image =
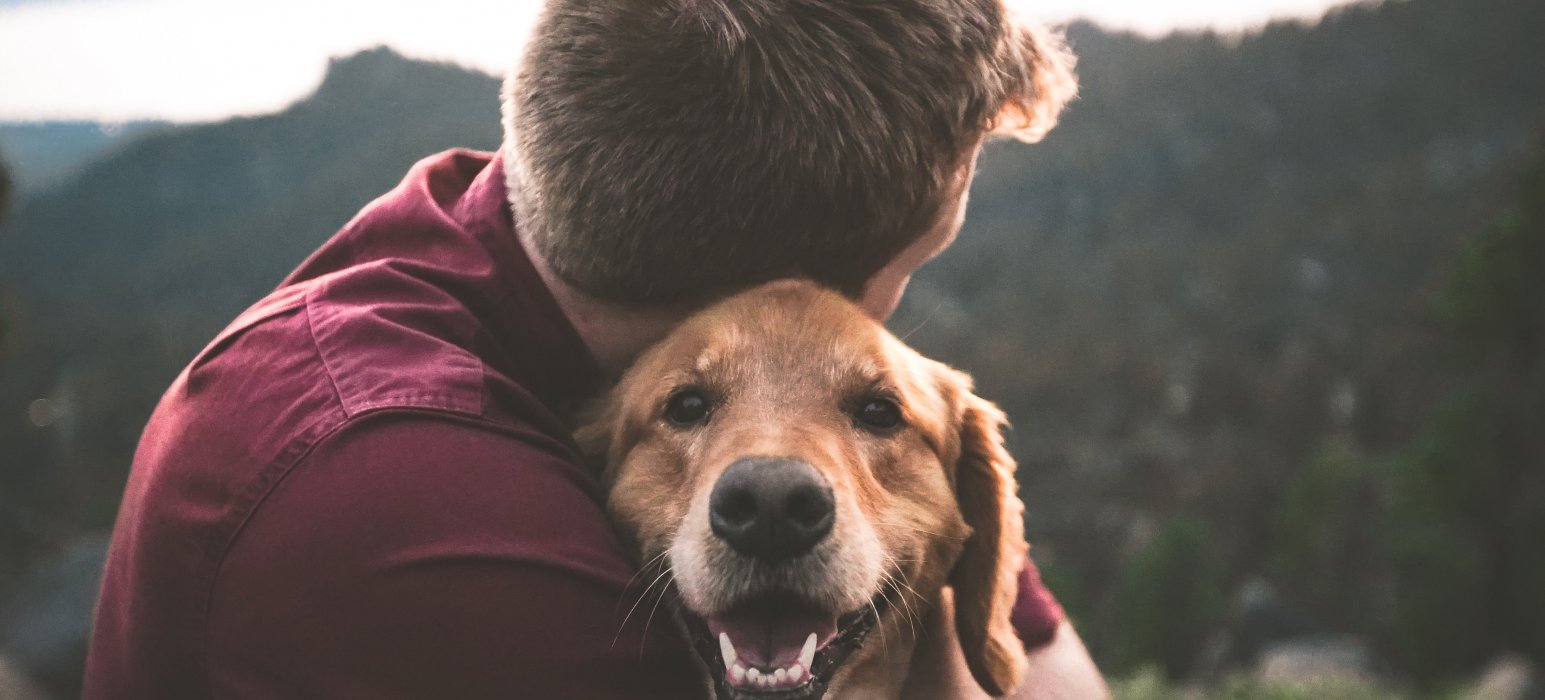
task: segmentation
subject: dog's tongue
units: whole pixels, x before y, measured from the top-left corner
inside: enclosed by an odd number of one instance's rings
[[[789,667],[797,661],[805,644],[812,633],[816,636],[818,650],[830,643],[837,635],[837,621],[829,614],[798,606],[760,606],[704,619],[715,639],[722,633],[729,636],[741,664],[748,668],[772,669]]]

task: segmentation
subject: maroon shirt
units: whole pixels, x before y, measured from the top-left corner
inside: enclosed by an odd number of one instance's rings
[[[522,252],[512,228],[501,163],[493,155],[454,150],[417,163],[399,187],[370,205],[266,298],[238,317],[180,375],[157,406],[139,445],[110,550],[85,678],[85,698],[521,698],[605,700],[697,698],[704,690],[684,643],[648,600],[623,624],[644,586],[605,517],[596,474],[582,462],[557,414],[594,393],[601,374]],[[1048,641],[1062,615],[1030,567],[1023,577],[1016,626],[1032,646]]]

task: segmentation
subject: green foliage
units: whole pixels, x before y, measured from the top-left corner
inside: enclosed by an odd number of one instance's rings
[[[1417,696],[1394,692],[1353,680],[1318,680],[1293,683],[1269,683],[1240,678],[1231,678],[1212,690],[1201,691],[1178,688],[1168,684],[1157,667],[1147,666],[1129,676],[1110,680],[1110,684],[1114,700],[1413,700],[1417,697],[1429,698],[1433,700],[1448,696],[1436,694]]]
[[[1453,332],[1461,387],[1442,405],[1420,437],[1394,463],[1389,523],[1396,609],[1391,637],[1407,666],[1430,679],[1471,667],[1502,648],[1528,653],[1536,663],[1545,662],[1545,574],[1539,539],[1545,528],[1545,371],[1545,239],[1545,163],[1543,159],[1526,178],[1520,205],[1472,241],[1460,257],[1440,307]]]
[[[1493,442],[1485,436],[1484,405],[1470,397],[1461,397],[1444,405],[1417,444],[1392,462],[1391,503],[1387,526],[1393,570],[1394,615],[1388,635],[1405,666],[1430,680],[1485,661],[1492,622],[1486,613],[1488,564],[1484,538],[1487,474],[1496,464],[1485,449]]]
[[[1469,245],[1456,265],[1447,292],[1440,302],[1440,312],[1468,347],[1485,348],[1499,341],[1505,344],[1518,316],[1527,314],[1527,309],[1519,308],[1530,296],[1515,288],[1539,287],[1539,281],[1525,279],[1521,273],[1530,265],[1529,259],[1513,257],[1510,253],[1520,230],[1518,212],[1513,212],[1491,226]]]
[[[1526,176],[1519,205],[1472,241],[1460,257],[1440,306],[1465,353],[1462,360],[1475,365],[1491,359],[1517,363],[1522,370],[1537,369],[1541,361],[1540,352],[1545,349],[1545,275],[1540,274],[1545,267],[1545,163]]]
[[[1149,664],[1141,667],[1136,671],[1123,678],[1108,680],[1114,700],[1182,700],[1186,695],[1169,684],[1163,671],[1156,666]]]
[[[1017,427],[1014,448],[1028,466],[1022,477],[1041,541],[1052,542],[1096,605],[1087,637],[1105,663],[1129,668],[1133,660],[1115,653],[1128,631],[1117,609],[1122,567],[1114,560],[1135,520],[1154,514],[1196,513],[1209,524],[1208,555],[1231,580],[1273,572],[1279,590],[1333,627],[1375,632],[1390,626],[1390,563],[1382,521],[1389,455],[1409,443],[1451,386],[1453,370],[1439,356],[1442,329],[1426,311],[1457,250],[1513,187],[1513,166],[1537,147],[1529,138],[1545,121],[1545,43],[1533,40],[1545,22],[1545,3],[1516,0],[1413,0],[1351,4],[1317,25],[1278,24],[1240,38],[1198,33],[1151,41],[1076,24],[1069,34],[1080,59],[1081,98],[1042,145],[991,147],[981,159],[966,229],[952,248],[918,275],[893,328],[927,353],[975,373],[978,386],[1005,406]],[[1344,459],[1315,452],[1332,434],[1349,446]],[[1179,639],[1169,639],[1171,656],[1197,655]],[[1351,408],[1329,408],[1343,386]]]
[[[1545,216],[1545,164],[1544,160],[1527,178],[1520,203],[1468,243],[1458,258],[1438,306],[1450,332],[1452,388],[1410,442],[1381,464],[1365,458],[1343,438],[1327,441],[1297,475],[1276,509],[1269,562],[1274,577],[1298,600],[1341,627],[1374,635],[1414,677],[1429,685],[1471,671],[1504,650],[1526,653],[1540,664],[1545,657],[1545,557],[1540,557],[1539,537],[1545,527],[1545,375]]]
[[[1053,593],[1069,619],[1076,627],[1082,629],[1085,623],[1093,618],[1095,609],[1094,601],[1090,600],[1088,587],[1081,585],[1078,573],[1055,557],[1041,557],[1038,549],[1033,555],[1045,586]]]
[[[1380,475],[1344,437],[1327,440],[1299,473],[1280,502],[1275,515],[1268,565],[1274,580],[1289,591],[1293,599],[1312,608],[1320,617],[1338,621],[1338,626],[1349,629],[1367,629],[1374,621],[1377,580],[1369,576],[1348,574],[1364,572],[1381,547],[1377,525],[1379,514],[1376,490]]]
[[[1180,677],[1185,673],[1202,641],[1223,613],[1226,596],[1220,571],[1204,525],[1193,517],[1175,516],[1163,523],[1151,541],[1122,564],[1117,585],[1116,615],[1118,632],[1113,644],[1113,670],[1130,670],[1150,662],[1157,662],[1170,677]]]

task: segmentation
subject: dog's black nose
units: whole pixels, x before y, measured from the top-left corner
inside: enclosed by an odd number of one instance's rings
[[[720,477],[710,496],[710,519],[712,531],[737,551],[770,564],[803,554],[828,535],[834,525],[835,509],[831,487],[818,471],[807,463],[792,459],[759,457],[738,460]]]

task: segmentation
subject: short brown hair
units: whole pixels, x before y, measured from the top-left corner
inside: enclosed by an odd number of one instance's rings
[[[929,228],[943,202],[945,187],[988,131],[1034,140],[1046,132],[1075,90],[1071,57],[1059,37],[1017,19],[997,0],[550,0],[504,90],[505,158],[517,220],[556,274],[572,287],[602,300],[640,304],[698,303],[775,278],[805,277],[853,296],[891,259]]]

